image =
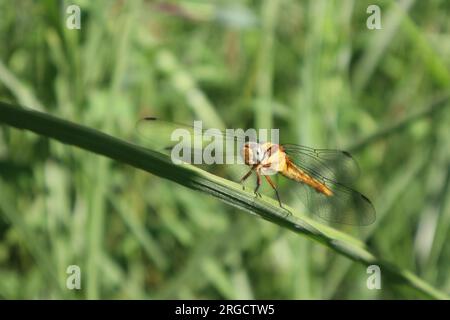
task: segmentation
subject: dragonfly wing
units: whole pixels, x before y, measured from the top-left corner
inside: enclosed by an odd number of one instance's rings
[[[327,221],[343,224],[364,226],[372,224],[375,220],[376,215],[374,207],[369,199],[359,192],[346,186],[327,181],[324,184],[334,193],[330,197],[317,191],[305,184],[301,184],[301,189],[298,193],[302,201],[311,212],[323,219]]]
[[[349,184],[356,180],[360,172],[358,164],[348,152],[340,150],[328,149],[317,149],[295,144],[282,144],[284,150],[291,160],[302,169],[308,172],[333,181],[342,183]]]
[[[194,122],[193,126],[180,123],[172,122],[152,117],[147,117],[140,120],[136,125],[138,134],[145,144],[169,154],[177,159],[196,164],[200,164],[199,160],[203,163],[208,164],[219,163],[229,163],[233,161],[242,161],[241,152],[243,144],[247,141],[251,141],[253,137],[248,137],[237,132],[225,131],[217,129],[206,129],[202,127],[201,122]]]
[[[332,193],[332,195],[326,195],[305,184],[301,184],[299,194],[302,201],[310,211],[325,220],[342,224],[359,225],[368,225],[374,222],[376,215],[374,207],[370,200],[362,194],[347,185],[353,182],[359,175],[359,166],[349,153],[341,150],[323,149],[316,149],[304,146],[303,145],[283,145],[284,150],[290,159],[296,166],[307,174],[327,187]]]

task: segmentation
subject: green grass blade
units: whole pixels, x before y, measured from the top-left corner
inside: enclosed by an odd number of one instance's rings
[[[276,201],[265,197],[256,200],[252,192],[244,192],[240,185],[211,174],[193,166],[187,165],[179,166],[172,163],[169,157],[153,150],[148,150],[93,129],[83,126],[43,113],[0,102],[0,122],[17,128],[29,130],[41,135],[96,153],[170,180],[194,190],[203,192],[211,195],[230,205],[243,210],[323,244],[336,252],[364,265],[378,264],[385,275],[397,283],[411,288],[429,298],[448,299],[449,297],[408,271],[399,268],[381,259],[370,252],[366,245],[351,236],[307,218],[289,208],[295,215],[286,215],[286,211],[279,208]]]

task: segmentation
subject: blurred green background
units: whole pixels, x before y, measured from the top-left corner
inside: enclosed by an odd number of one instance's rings
[[[145,115],[156,115],[186,123],[201,119],[210,127],[244,128],[249,127],[280,128],[282,140],[318,147],[350,149],[362,169],[359,188],[373,200],[378,214],[376,223],[367,228],[338,227],[368,243],[371,249],[383,258],[412,271],[437,288],[450,293],[450,187],[450,102],[433,103],[450,92],[450,2],[444,0],[422,1],[335,0],[189,1],[0,1],[0,98],[108,132],[122,139],[136,141],[136,120]],[[379,299],[420,297],[411,290],[382,277],[382,290],[367,290],[367,269],[308,239],[223,204],[213,198],[115,162],[29,133],[2,126],[0,132],[0,298],[156,299],[173,298]],[[81,30],[66,29],[67,5],[76,4],[81,7]],[[78,265],[81,269],[81,290],[66,289],[67,266]],[[368,5],[380,6],[382,30],[369,30],[366,25]],[[292,206],[298,205],[280,179],[282,196]],[[225,176],[224,168],[211,168],[212,172]],[[261,191],[272,196],[267,186]]]

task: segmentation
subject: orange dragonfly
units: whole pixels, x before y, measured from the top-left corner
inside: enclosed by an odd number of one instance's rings
[[[154,117],[145,117],[138,122],[138,131],[147,141],[152,138],[160,147],[163,143],[165,151],[171,151],[175,148],[173,140],[168,140],[175,129],[184,129],[194,136],[201,134],[203,139],[207,136],[238,143],[244,163],[251,168],[241,179],[242,184],[254,173],[256,174],[256,185],[254,192],[258,196],[263,176],[275,192],[279,205],[283,207],[278,190],[269,175],[280,174],[292,181],[296,181],[297,192],[305,206],[314,214],[327,221],[353,225],[368,225],[374,222],[376,215],[374,207],[370,200],[365,196],[351,187],[351,183],[359,176],[359,168],[356,162],[349,152],[332,149],[320,149],[294,144],[277,144],[269,142],[261,142],[241,136],[233,135],[223,131],[217,131],[211,133],[204,129],[184,124],[162,120]],[[189,141],[189,148],[195,154],[202,153],[200,149]]]

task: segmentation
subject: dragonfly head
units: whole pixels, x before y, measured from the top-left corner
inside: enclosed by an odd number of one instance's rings
[[[243,150],[244,159],[246,164],[252,166],[256,165],[260,173],[264,175],[272,175],[282,171],[286,164],[286,156],[283,150],[280,145],[269,143],[248,143],[244,145]]]
[[[274,155],[278,153],[279,147],[278,145],[270,143],[262,143],[264,144],[253,142],[249,142],[244,145],[243,150],[243,154],[246,165],[252,165],[264,163],[272,159]]]
[[[264,159],[265,155],[265,153],[260,144],[255,142],[249,142],[244,144],[243,149],[243,155],[245,163],[245,164],[249,165],[253,165],[261,163]]]

